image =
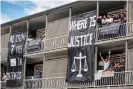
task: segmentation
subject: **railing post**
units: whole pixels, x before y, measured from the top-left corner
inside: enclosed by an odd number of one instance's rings
[[[25,49],[24,48],[25,52],[24,50],[25,53],[24,54],[28,53],[27,52],[27,45],[28,37],[28,33],[29,29],[28,31],[29,27],[29,20],[26,21],[27,25],[26,32],[26,36]],[[24,64],[23,71],[24,72],[23,79],[23,89],[25,89],[25,80],[26,68],[26,58],[24,58],[24,62],[23,66]]]
[[[45,71],[44,68],[45,70],[45,53],[43,56],[43,79],[45,75],[45,73],[44,75]]]
[[[45,37],[44,46],[44,50],[45,52],[47,48],[47,44],[49,43],[45,43],[49,41],[46,41],[47,37],[48,24],[48,13],[45,17],[46,19],[45,23],[46,21],[45,26]]]
[[[126,13],[127,11],[126,15],[127,13],[126,18],[127,18],[126,25],[126,36],[130,35],[129,34],[128,31],[129,33],[128,29],[129,31],[128,27],[129,17],[129,6],[128,2],[129,4],[128,0],[126,2]]]
[[[98,41],[98,24],[96,24],[95,34],[95,38],[96,40],[94,41]],[[96,13],[97,16],[96,17],[100,16],[99,15],[99,0],[97,0],[97,15]]]
[[[94,69],[95,67],[94,73],[96,73],[97,69],[97,58],[98,50],[98,46],[95,46],[95,59],[94,63],[95,61]]]
[[[43,79],[45,77],[45,53],[43,56],[43,77],[42,75]],[[46,88],[45,87],[45,83],[42,78],[41,83],[42,81],[42,89]]]
[[[125,45],[125,71],[129,70],[128,69],[128,59],[127,55],[128,51],[128,44],[126,40]],[[127,81],[128,77],[127,79],[128,76],[126,71],[125,74],[125,86],[127,84],[128,80]]]
[[[72,8],[69,8],[69,19],[68,30],[68,35],[69,35],[70,23],[72,15]]]
[[[29,20],[26,21],[27,25],[26,32],[26,36],[25,49],[25,54],[27,54],[27,46],[28,40],[29,28]]]

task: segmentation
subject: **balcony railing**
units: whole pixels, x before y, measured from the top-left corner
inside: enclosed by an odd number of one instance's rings
[[[104,40],[115,39],[119,38],[133,35],[133,24],[131,23],[126,23],[122,24],[118,23],[112,23],[114,24],[110,24],[108,27],[107,25],[100,28],[99,27],[97,31],[96,29],[96,41],[100,41]]]
[[[44,43],[45,51],[50,51],[63,48],[67,47],[67,41],[68,43],[67,39],[68,41],[68,36],[66,35],[64,36],[56,37],[54,38],[46,39]]]
[[[24,85],[25,89],[35,89],[46,88],[44,89],[53,88],[53,89],[60,88],[60,89],[67,88],[80,88],[91,87],[95,88],[97,87],[114,86],[112,87],[116,86],[114,87],[123,86],[127,86],[132,85],[133,87],[133,71],[127,71],[125,72],[115,72],[113,77],[106,77],[102,78],[99,80],[94,80],[93,82],[83,83],[69,83],[65,82],[65,76],[61,77],[54,77],[38,79],[31,79],[25,80],[25,84]],[[1,82],[1,87],[2,85],[3,89],[6,89],[5,86],[6,85],[5,82]]]

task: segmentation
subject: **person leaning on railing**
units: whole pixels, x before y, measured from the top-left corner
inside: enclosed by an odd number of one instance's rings
[[[106,18],[107,20],[107,16],[105,15],[103,15],[102,21],[102,25],[106,25],[107,23]]]
[[[113,19],[110,14],[107,14],[106,23],[106,25],[112,24],[113,23]]]
[[[113,20],[114,23],[117,23],[121,21],[120,14],[115,14],[115,16]]]
[[[121,23],[126,23],[126,18],[124,13],[121,13]]]

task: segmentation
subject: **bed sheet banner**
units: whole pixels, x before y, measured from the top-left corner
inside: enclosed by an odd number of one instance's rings
[[[21,30],[23,31],[12,32],[9,39],[8,46],[8,52],[7,67],[7,72],[6,76],[7,74],[6,83],[6,87],[10,87],[12,88],[17,87],[21,87],[23,84],[24,66],[24,60],[23,56],[24,52],[24,48],[26,39],[26,30]]]
[[[68,45],[68,61],[67,68],[66,81],[69,82],[89,82],[93,81],[93,68],[94,50],[95,35],[96,19],[96,11],[91,11],[89,12],[77,15],[71,17],[70,22],[69,30]]]

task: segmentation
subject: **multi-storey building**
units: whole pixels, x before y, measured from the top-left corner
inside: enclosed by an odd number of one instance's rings
[[[133,89],[133,4],[132,0],[130,1],[102,1],[96,0],[98,1],[78,1],[61,6],[35,14],[28,16],[15,20],[2,24],[1,25],[1,73],[6,72],[7,59],[8,53],[8,43],[10,35],[10,33],[20,30],[24,30],[24,28],[27,32],[27,39],[25,45],[25,51],[24,55],[25,61],[24,60],[25,66],[24,68],[25,72],[24,78],[25,84],[24,82],[25,87],[24,89],[30,88],[39,89],[37,88],[48,89],[74,89],[72,88],[81,89],[92,89],[96,88],[103,89],[117,89],[115,88],[122,89]],[[65,77],[67,72],[67,56],[68,58],[67,52],[68,46],[67,48],[68,40],[68,31],[70,18],[75,15],[81,14],[87,12],[92,11],[95,10],[97,11],[97,16],[107,13],[113,14],[125,10],[127,14],[126,15],[126,20],[125,26],[124,28],[120,28],[120,30],[125,30],[126,35],[116,34],[109,37],[105,36],[104,37],[100,37],[100,31],[101,29],[97,26],[96,25],[95,34],[95,48],[94,69],[94,73],[95,75],[96,71],[100,69],[99,63],[100,59],[99,55],[100,51],[103,55],[106,55],[109,50],[111,50],[111,58],[114,59],[121,60],[125,59],[125,67],[124,72],[120,72],[114,73],[118,76],[117,77],[113,77],[109,79],[94,80],[93,82],[89,83],[82,83],[74,84],[68,83],[65,81]],[[41,42],[40,46],[40,48],[32,49],[30,49],[28,39],[30,37],[32,37],[32,41],[33,43],[37,43],[37,41]],[[38,70],[42,73],[41,78],[35,78],[36,72]],[[2,87],[4,87],[4,82],[0,82],[2,83]],[[41,35],[41,41],[39,39]]]

